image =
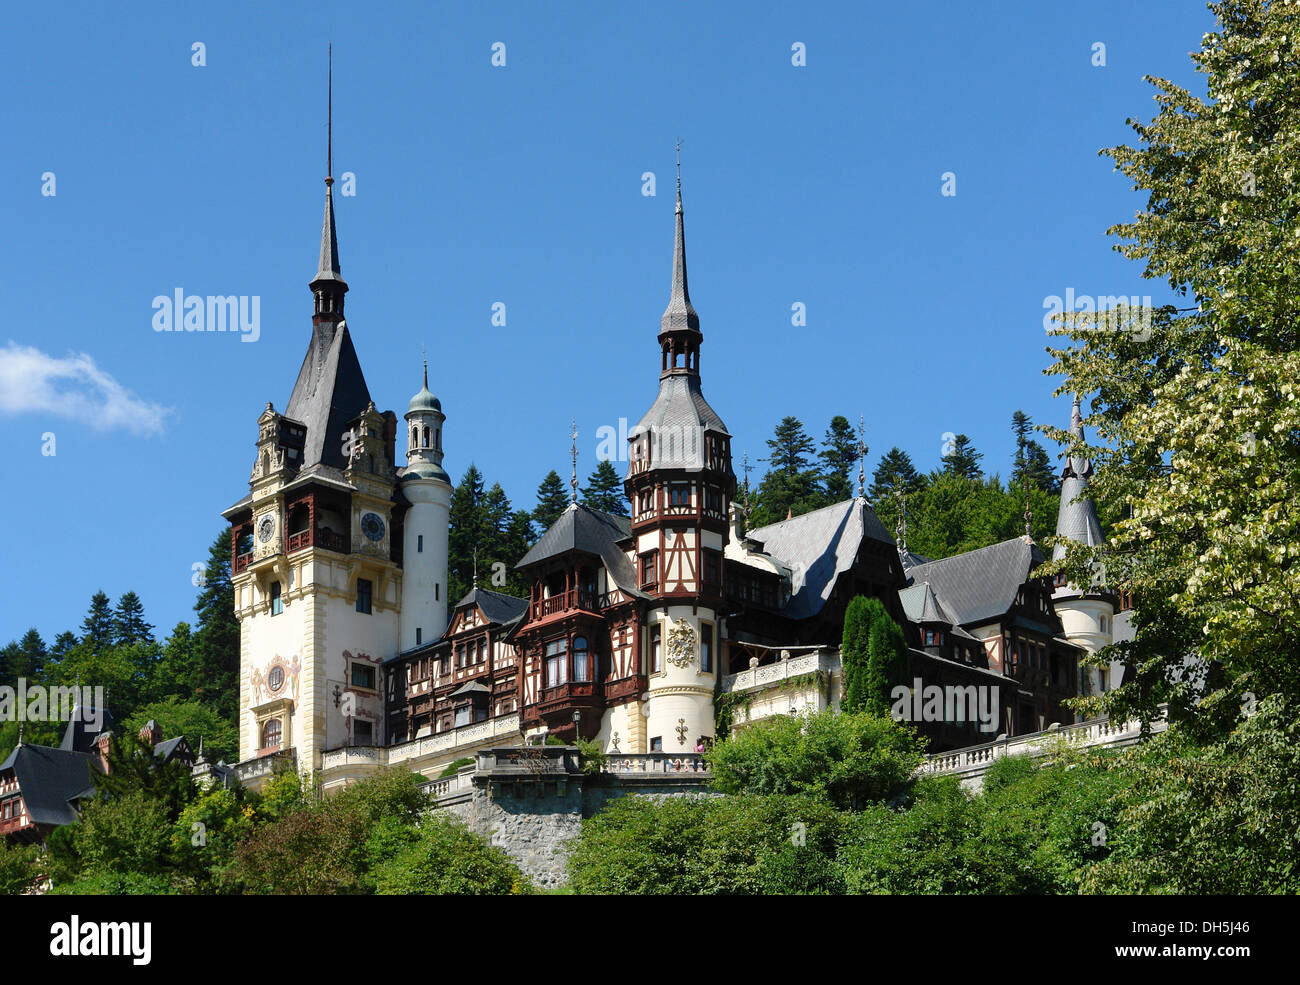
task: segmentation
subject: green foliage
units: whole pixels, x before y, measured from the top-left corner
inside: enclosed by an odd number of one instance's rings
[[[438,813],[426,818],[414,829],[415,838],[374,869],[375,892],[382,895],[501,895],[528,892],[527,880],[502,849],[487,843],[458,822]]]
[[[868,600],[862,596],[855,596],[846,608],[841,645],[841,657],[843,680],[843,696],[841,700],[841,711],[850,713],[865,711],[868,704],[868,639],[871,620],[871,610]]]
[[[588,485],[582,489],[582,503],[588,507],[618,516],[628,516],[628,508],[622,480],[611,462],[607,460],[601,460],[588,478]]]
[[[773,438],[766,440],[770,455],[762,460],[771,466],[760,483],[751,516],[751,526],[757,527],[784,520],[788,513],[801,514],[823,505],[819,488],[821,475],[813,465],[815,458],[815,444],[798,419],[787,415],[776,427]]]
[[[184,736],[197,754],[200,739],[203,739],[204,755],[212,761],[224,760],[231,763],[238,757],[238,730],[235,724],[223,718],[214,707],[192,700],[185,700],[174,695],[142,706],[124,723],[123,732],[134,736],[149,719],[157,720],[165,738]]]
[[[859,462],[859,440],[849,420],[841,415],[836,415],[831,420],[823,440],[823,449],[816,455],[821,464],[821,499],[824,506],[850,499],[856,492],[851,477]],[[863,446],[860,453],[865,456],[867,449]]]
[[[950,450],[942,456],[944,475],[975,481],[983,479],[983,473],[978,464],[984,455],[975,449],[969,437],[964,434],[957,434],[952,441]]]
[[[457,775],[460,769],[467,766],[473,765],[475,761],[473,757],[461,757],[448,764],[440,773],[438,778],[447,778]]]
[[[595,775],[600,773],[608,759],[608,757],[599,741],[578,738],[575,743],[579,751],[582,773],[589,775]]]
[[[91,774],[95,789],[95,803],[100,804],[142,796],[163,811],[169,824],[176,819],[185,805],[193,798],[195,787],[190,768],[178,758],[167,762],[154,755],[152,748],[132,732],[124,736],[116,733],[110,738],[107,773],[95,771]]]
[[[0,839],[0,895],[17,895],[30,892],[40,880],[40,870],[38,866],[38,849],[34,846],[29,846],[12,843],[7,839]]]
[[[672,797],[658,801],[632,794],[611,802],[598,814],[585,821],[569,861],[570,886],[577,893],[645,895],[751,894],[763,892],[797,892],[807,888],[808,876],[820,873],[824,867],[811,861],[816,855],[832,856],[841,825],[840,816],[820,798],[800,796]],[[796,824],[803,825],[802,847],[794,846]],[[831,877],[821,891],[834,891],[836,884]],[[803,865],[803,875],[791,869]]]
[[[728,793],[795,795],[804,794],[823,797],[840,809],[855,809],[867,803],[894,799],[908,790],[913,772],[922,760],[922,741],[909,729],[889,719],[865,714],[823,712],[801,716],[779,716],[760,720],[716,745],[706,756],[714,775],[712,783],[715,790]]]
[[[164,877],[168,875],[173,817],[169,816],[167,804],[139,789],[111,798],[95,798],[85,803],[80,821],[73,826],[73,841],[83,876],[116,873]]]
[[[182,889],[177,888],[170,880],[162,876],[131,872],[102,871],[87,875],[68,883],[54,885],[48,894],[55,896],[124,895],[175,895],[183,893]]]
[[[886,499],[897,502],[902,496],[913,496],[925,487],[926,478],[917,471],[909,455],[897,446],[893,446],[881,459],[874,471],[868,493],[872,503],[879,503]]]
[[[897,685],[910,685],[910,657],[902,629],[892,618],[879,599],[874,597],[867,600],[866,666],[865,681],[861,688],[863,692],[861,709],[881,717],[888,717],[893,703],[892,694]]]
[[[537,505],[530,515],[532,519],[542,533],[548,529],[568,507],[571,498],[570,493],[556,470],[551,470],[543,479],[537,490]]]
[[[1130,593],[1138,616],[1132,643],[1096,657],[1126,662],[1129,680],[1085,709],[1152,720],[1165,702],[1172,720],[1193,724],[1207,737],[1230,731],[1243,693],[1283,695],[1294,709],[1300,695],[1300,566],[1296,562],[1300,533],[1300,406],[1295,389],[1300,373],[1300,297],[1295,290],[1300,213],[1293,172],[1300,147],[1300,104],[1294,99],[1300,20],[1295,4],[1224,0],[1209,6],[1219,22],[1190,56],[1205,83],[1205,96],[1152,76],[1158,110],[1150,122],[1130,121],[1137,140],[1103,152],[1144,196],[1144,209],[1110,229],[1118,252],[1141,265],[1135,272],[1168,286],[1177,304],[1092,314],[1063,312],[1058,331],[1066,348],[1051,350],[1063,391],[1088,395],[1096,446],[1071,448],[1095,461],[1090,492],[1115,522],[1105,549],[1072,551],[1064,567],[1072,581],[1085,585],[1095,562],[1103,562],[1110,586]],[[1196,653],[1213,669],[1205,691],[1189,685],[1183,661]]]
[[[472,589],[476,569],[480,586],[518,596],[527,594],[527,584],[514,570],[514,565],[526,552],[532,541],[531,522],[526,511],[515,512],[499,482],[485,488],[484,478],[475,465],[471,464],[453,492],[450,509],[450,525],[448,550],[449,580],[448,597],[453,605]]]

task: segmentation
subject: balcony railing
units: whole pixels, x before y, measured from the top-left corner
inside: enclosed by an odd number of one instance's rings
[[[576,610],[595,612],[600,608],[596,594],[582,589],[569,589],[571,590],[536,601],[532,605],[532,620],[539,620],[558,613]]]
[[[711,772],[707,762],[701,754],[695,753],[672,754],[659,752],[640,754],[620,754],[616,752],[610,752],[606,761],[602,766],[602,772],[621,775],[628,774],[707,774]]]
[[[235,556],[232,567],[232,573],[237,574],[245,570],[251,562],[253,558],[253,552],[249,552]]]

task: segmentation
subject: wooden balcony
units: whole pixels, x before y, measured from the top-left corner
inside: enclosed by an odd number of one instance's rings
[[[579,589],[570,589],[569,591],[535,601],[531,606],[531,621],[537,621],[561,613],[573,611],[585,611],[595,613],[601,608],[598,597],[595,593]]]

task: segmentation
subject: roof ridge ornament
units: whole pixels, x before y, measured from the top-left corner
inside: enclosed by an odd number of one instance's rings
[[[578,455],[577,446],[578,429],[576,427],[576,419],[571,421],[571,448],[572,470],[570,483],[571,487],[571,503],[576,506],[577,502],[578,479],[577,476],[577,459]]]

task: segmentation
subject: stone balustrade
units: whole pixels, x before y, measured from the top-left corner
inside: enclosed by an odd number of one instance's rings
[[[768,664],[757,666],[723,678],[722,689],[723,693],[734,693],[767,687],[795,677],[819,671],[834,672],[840,669],[840,657],[837,649],[819,648]]]

